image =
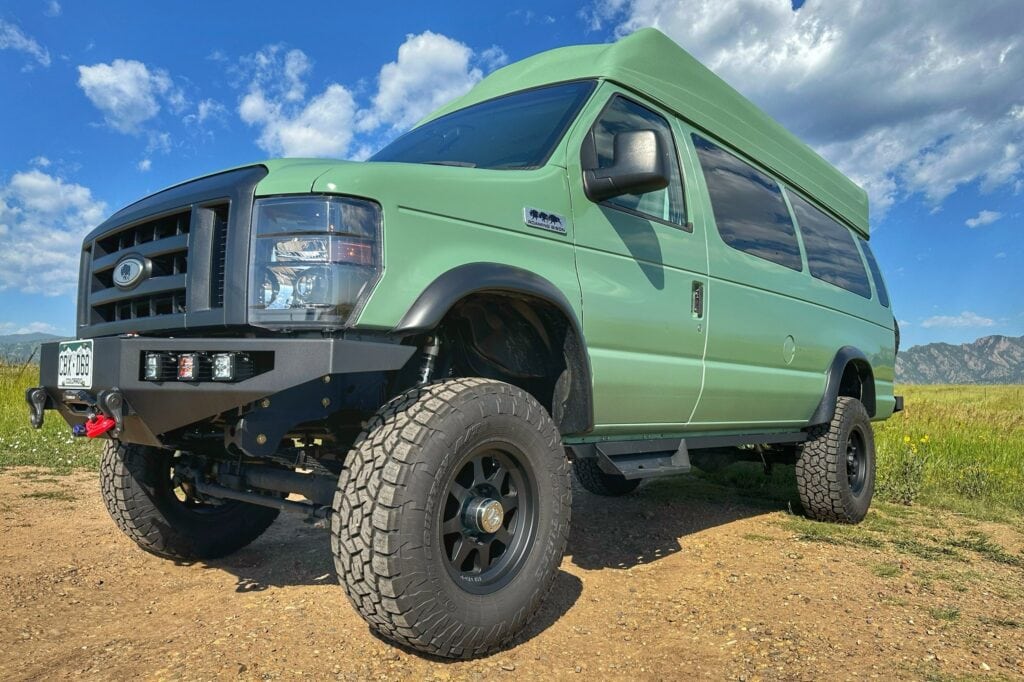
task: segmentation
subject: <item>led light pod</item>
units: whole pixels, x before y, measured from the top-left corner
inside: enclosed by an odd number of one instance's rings
[[[193,381],[197,379],[199,367],[199,358],[197,353],[184,353],[178,356],[177,369],[177,377],[179,381]]]
[[[163,353],[146,353],[144,363],[144,379],[150,381],[159,381],[161,378],[161,373],[164,357]]]
[[[233,353],[217,353],[212,356],[212,379],[215,381],[230,381],[235,378],[236,362],[236,355]]]

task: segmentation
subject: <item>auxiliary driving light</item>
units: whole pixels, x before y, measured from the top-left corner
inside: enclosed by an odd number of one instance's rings
[[[161,373],[164,357],[162,353],[145,353],[144,376],[145,380],[154,381],[159,381],[161,378]]]
[[[199,366],[199,361],[197,353],[185,353],[178,356],[177,379],[183,381],[191,381],[197,378]]]
[[[212,368],[212,379],[216,381],[229,381],[233,379],[235,375],[236,364],[235,359],[236,357],[234,353],[217,353],[213,355]]]

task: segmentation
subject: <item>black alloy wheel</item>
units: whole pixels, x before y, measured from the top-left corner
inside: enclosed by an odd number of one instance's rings
[[[534,534],[537,518],[535,485],[521,462],[521,455],[511,443],[490,443],[471,452],[451,477],[447,485],[445,505],[441,507],[440,532],[449,572],[462,588],[474,594],[486,594],[502,588],[520,570]]]
[[[855,496],[859,495],[863,489],[867,478],[868,466],[864,434],[859,426],[854,426],[849,433],[846,450],[846,466],[847,478],[851,493]]]

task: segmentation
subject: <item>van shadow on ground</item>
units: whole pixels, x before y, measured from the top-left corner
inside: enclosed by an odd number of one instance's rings
[[[617,498],[600,497],[586,492],[576,485],[574,491],[572,530],[567,550],[573,564],[585,570],[624,569],[653,562],[682,550],[687,537],[705,530],[769,512],[796,508],[798,497],[792,467],[778,467],[771,477],[764,477],[758,465],[742,463],[733,465],[713,475],[692,474],[649,480],[632,494]]]
[[[743,465],[732,465],[726,473],[713,476],[691,475],[648,481],[632,494],[618,498],[603,498],[584,491],[575,481],[571,531],[567,552],[572,564],[583,570],[624,569],[655,561],[681,551],[689,535],[734,521],[792,507],[797,496],[791,468],[765,479],[755,468],[742,469]],[[310,525],[297,516],[283,513],[267,533],[250,546],[226,558],[205,563],[205,567],[223,570],[235,576],[237,592],[258,592],[274,587],[325,585],[338,591],[339,604],[345,601],[335,573],[327,529]],[[558,571],[552,590],[540,611],[514,643],[526,641],[546,630],[573,606],[582,594],[582,580],[566,571]]]

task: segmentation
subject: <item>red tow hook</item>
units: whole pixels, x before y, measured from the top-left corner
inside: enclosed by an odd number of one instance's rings
[[[85,435],[89,438],[95,438],[104,434],[114,428],[116,424],[115,420],[104,415],[92,415],[85,424]]]

